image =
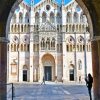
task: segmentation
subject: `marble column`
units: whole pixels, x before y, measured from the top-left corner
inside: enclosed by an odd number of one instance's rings
[[[63,44],[62,42],[63,50],[62,54],[63,58],[63,72],[62,81],[64,82],[68,81],[68,77],[65,76],[69,74],[67,73],[66,72],[66,68],[68,70],[66,64],[66,46],[65,33],[63,33]],[[67,72],[68,72],[69,71],[67,71]]]
[[[6,100],[6,84],[5,86],[7,79],[7,75],[6,77],[7,73],[7,42],[8,42],[6,38],[2,37],[0,37],[0,100]]]
[[[94,100],[100,100],[100,40],[94,40],[91,42],[92,46],[91,44],[92,50],[92,59],[93,73],[93,84],[94,96]]]

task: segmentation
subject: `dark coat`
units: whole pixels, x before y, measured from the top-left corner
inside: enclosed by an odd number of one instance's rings
[[[90,89],[92,88],[93,79],[91,75],[92,74],[88,74],[88,77],[85,79],[87,87]]]

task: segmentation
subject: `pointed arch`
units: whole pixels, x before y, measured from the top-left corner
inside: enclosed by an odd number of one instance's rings
[[[52,38],[51,43],[51,49],[54,50],[55,50],[55,38]]]
[[[46,47],[49,51],[50,49],[50,38],[47,38],[46,43]]]
[[[23,21],[23,15],[21,11],[19,14],[19,23],[22,23]]]
[[[39,24],[39,13],[37,11],[35,14],[35,23],[38,24]]]
[[[43,23],[46,22],[47,15],[46,12],[43,12],[42,15],[42,21]]]
[[[45,40],[46,39],[42,38],[41,43],[41,49],[44,50],[45,48]]]
[[[29,23],[29,16],[28,12],[26,12],[25,17],[25,23]]]
[[[72,16],[71,12],[67,12],[66,21],[67,23],[71,23],[72,21]]]
[[[61,16],[59,12],[58,12],[56,16],[56,21],[59,25],[61,21]]]
[[[80,22],[83,23],[84,23],[84,19],[83,12],[81,12],[80,17]]]
[[[78,17],[79,17],[78,13],[76,12],[75,11],[73,17],[74,23],[78,23],[79,21]]]
[[[53,23],[54,23],[54,13],[52,11],[50,14],[50,22]]]
[[[12,23],[16,23],[16,14],[15,12],[11,20]]]

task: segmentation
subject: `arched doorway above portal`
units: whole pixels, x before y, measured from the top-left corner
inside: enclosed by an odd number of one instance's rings
[[[23,73],[22,71],[23,75],[23,81],[27,81],[28,77],[28,69],[27,65],[24,65],[23,68]]]
[[[40,79],[41,77],[40,81],[43,77],[44,76],[46,81],[54,81],[55,75],[56,71],[55,73],[56,70],[55,67],[56,69],[55,64],[55,59],[53,55],[46,53],[48,54],[44,54],[41,58],[40,61],[41,59],[41,64],[40,65],[42,66],[39,66],[41,70],[40,71],[41,74],[39,75],[41,76]]]
[[[69,69],[69,79],[70,81],[74,81],[75,77],[74,79],[75,76],[74,73],[75,75],[75,66],[72,64],[70,64]]]

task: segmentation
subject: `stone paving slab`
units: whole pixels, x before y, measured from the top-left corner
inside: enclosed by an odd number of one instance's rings
[[[47,83],[46,85],[40,85],[40,83],[36,84],[16,84],[14,85],[15,89],[15,95],[14,100],[89,100],[89,98],[87,88],[85,85],[79,84],[75,85],[77,84],[63,84],[59,83],[61,84],[49,83],[51,84]],[[7,100],[11,100],[11,96],[8,96]]]

